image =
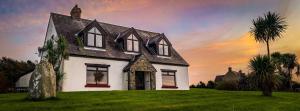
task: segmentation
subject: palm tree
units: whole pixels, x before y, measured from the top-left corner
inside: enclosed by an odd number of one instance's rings
[[[297,64],[297,59],[295,54],[291,54],[287,53],[285,54],[282,55],[283,62],[282,60],[283,64],[283,66],[286,70],[287,69],[286,75],[288,80],[290,89],[292,89],[292,72],[295,67],[296,69],[298,62]]]
[[[281,33],[285,31],[287,27],[286,23],[284,20],[284,18],[280,17],[280,15],[276,13],[273,13],[269,12],[265,14],[264,13],[264,17],[258,17],[257,19],[253,20],[253,27],[251,28],[251,32],[254,36],[255,40],[258,42],[266,43],[267,47],[268,55],[270,58],[270,54],[269,43],[271,41],[275,41],[276,39],[281,37]]]
[[[275,69],[275,68],[271,60],[268,56],[261,56],[259,55],[250,60],[250,66],[249,66],[254,75],[254,79],[259,88],[261,89],[264,96],[272,96],[272,89],[275,87],[276,83],[276,78],[274,73]]]
[[[282,74],[282,60],[283,62],[282,58],[282,54],[279,52],[275,52],[271,54],[271,58],[274,64],[277,71],[275,72],[278,74]]]

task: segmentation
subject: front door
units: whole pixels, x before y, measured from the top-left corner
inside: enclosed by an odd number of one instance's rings
[[[135,74],[136,79],[135,77],[136,83],[136,90],[145,90],[145,83],[144,72],[140,71],[136,71],[136,76]]]

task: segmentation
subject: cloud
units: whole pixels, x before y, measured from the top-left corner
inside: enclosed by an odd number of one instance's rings
[[[266,54],[265,44],[256,43],[247,32],[251,24],[252,19],[268,11],[278,11],[287,18],[289,25],[288,29],[284,37],[275,42],[271,42],[271,51],[275,51],[295,53],[300,57],[300,44],[299,40],[300,34],[298,30],[300,27],[298,1],[294,0],[287,1],[271,0],[262,1],[260,0],[228,0],[224,1],[216,0],[191,0],[187,1],[181,0],[91,0],[87,1],[75,0],[43,1],[45,0],[29,0],[27,1],[17,0],[15,1],[0,1],[0,48],[0,56],[7,56],[20,59],[37,59],[35,52],[37,47],[42,45],[46,31],[48,21],[50,12],[54,12],[68,15],[72,7],[77,3],[82,10],[82,18],[95,19],[99,21],[147,30],[159,32],[164,32],[172,42],[173,46],[179,51],[190,64],[190,71],[191,84],[201,80],[205,81],[214,79],[214,75],[223,74],[227,71],[227,67],[231,66],[236,70],[242,69],[246,71],[249,59],[258,54]]]
[[[218,75],[223,74],[227,71],[227,67],[231,66],[233,69],[238,70],[242,69],[242,70],[246,71],[248,62],[251,58],[260,52],[259,47],[260,47],[250,35],[250,33],[247,33],[243,35],[243,36],[227,40],[212,42],[202,45],[198,45],[198,46],[191,49],[185,50],[180,51],[184,58],[188,59],[187,60],[191,65],[189,69],[190,70],[190,74],[192,78],[190,78],[191,83],[195,83],[200,81],[199,80],[207,81],[208,80],[214,80],[215,75]]]

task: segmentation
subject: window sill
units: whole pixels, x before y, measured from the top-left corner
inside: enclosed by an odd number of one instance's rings
[[[169,56],[157,55],[157,57],[162,58],[170,59],[172,57]]]
[[[109,88],[111,86],[107,84],[86,84],[85,87],[100,87]]]
[[[125,51],[124,53],[126,54],[139,55],[140,53],[139,52],[129,51]]]
[[[105,51],[107,50],[99,47],[93,47],[85,46],[84,49],[89,50],[101,51]]]
[[[162,86],[162,88],[168,88],[177,89],[179,87],[175,86]]]

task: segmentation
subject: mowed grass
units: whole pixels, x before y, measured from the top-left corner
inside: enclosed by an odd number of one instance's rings
[[[122,111],[166,111],[170,110],[193,111],[300,111],[300,93],[282,92],[275,92],[272,97],[262,97],[260,92],[252,91],[222,91],[210,89],[192,89],[189,91],[116,91],[94,92],[63,92],[58,94],[58,98],[45,101],[32,101],[26,100],[26,93],[22,93],[0,94],[0,110],[3,111],[70,111],[82,111],[80,110],[89,111],[109,110]]]

